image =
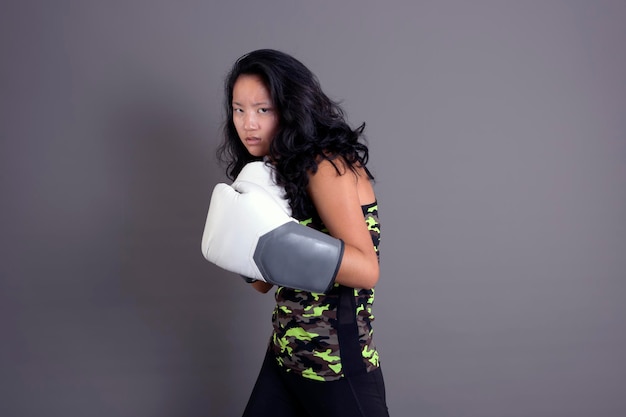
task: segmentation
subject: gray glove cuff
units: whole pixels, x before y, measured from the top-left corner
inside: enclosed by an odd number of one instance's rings
[[[341,263],[344,251],[344,242],[331,236],[295,222],[289,222],[260,237],[253,258],[265,280],[276,285],[318,293],[326,293],[333,285]]]

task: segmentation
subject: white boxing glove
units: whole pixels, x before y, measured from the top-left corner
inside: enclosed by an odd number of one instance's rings
[[[285,192],[284,188],[278,185],[276,181],[276,174],[274,166],[264,161],[255,161],[247,164],[243,167],[233,184],[235,188],[237,184],[243,181],[251,182],[259,185],[265,189],[284,210],[287,215],[291,216],[291,208],[288,201],[285,197]],[[257,280],[255,279],[244,276],[241,277],[249,284]]]
[[[202,240],[202,251],[206,259],[224,269],[244,276],[282,286],[319,293],[325,292],[332,287],[343,256],[344,245],[342,241],[308,227],[301,225],[287,213],[276,193],[259,184],[268,184],[256,177],[252,183],[245,175],[243,179],[238,177],[232,187],[225,184],[219,184],[214,188]],[[256,172],[256,167],[250,167]]]
[[[246,164],[242,169],[232,185],[233,188],[237,189],[237,185],[242,182],[251,182],[260,186],[267,192],[270,194],[275,201],[283,210],[288,216],[291,216],[291,208],[288,201],[285,197],[285,192],[283,187],[277,185],[275,168],[270,164],[263,161],[256,161]]]

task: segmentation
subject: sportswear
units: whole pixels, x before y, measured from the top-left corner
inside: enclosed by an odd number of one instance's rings
[[[361,360],[366,371],[370,372],[379,366],[379,356],[373,341],[372,322],[374,318],[372,311],[372,305],[374,301],[374,290],[347,288],[335,283],[332,289],[325,294],[315,293],[283,287],[279,287],[275,293],[276,305],[272,316],[273,331],[269,346],[279,365],[289,371],[310,379],[324,381],[338,380],[345,375],[343,367],[338,334],[338,309],[342,291],[353,297],[355,307],[351,313],[356,319]],[[380,229],[377,202],[362,207],[366,224],[370,233],[377,256],[379,255]],[[317,215],[299,223],[325,233],[329,233]]]

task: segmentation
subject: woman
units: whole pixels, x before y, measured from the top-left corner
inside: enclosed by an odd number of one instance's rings
[[[341,108],[323,93],[316,78],[301,62],[284,53],[268,49],[254,51],[242,57],[235,63],[226,80],[226,110],[225,139],[218,151],[218,158],[226,164],[228,177],[235,178],[249,162],[265,159],[273,165],[277,183],[284,188],[293,216],[303,224],[343,241],[343,254],[331,289],[325,293],[315,293],[279,286],[275,292],[276,305],[273,315],[273,332],[262,368],[243,416],[388,416],[378,354],[372,340],[372,307],[375,286],[379,279],[378,244],[380,232],[377,214],[377,203],[372,184],[373,178],[367,169],[368,149],[359,139],[365,126],[352,130],[346,122]],[[250,285],[264,294],[272,288],[272,284],[258,280]]]

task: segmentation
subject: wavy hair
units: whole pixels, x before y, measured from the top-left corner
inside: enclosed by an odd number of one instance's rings
[[[217,150],[218,160],[226,165],[226,174],[233,180],[246,163],[260,159],[249,154],[239,137],[233,122],[232,102],[234,85],[240,75],[258,75],[264,82],[279,116],[278,128],[270,146],[269,157],[276,167],[278,184],[284,187],[295,219],[309,218],[316,213],[307,191],[309,175],[316,172],[318,164],[323,159],[330,160],[339,174],[340,169],[333,161],[340,157],[347,167],[353,171],[360,166],[364,167],[369,177],[374,179],[366,167],[368,160],[368,146],[361,141],[365,123],[353,130],[346,122],[344,112],[338,103],[332,100],[323,92],[316,76],[302,63],[288,54],[270,49],[262,49],[248,53],[236,61],[226,78],[224,104],[226,119],[223,128],[223,142]]]

